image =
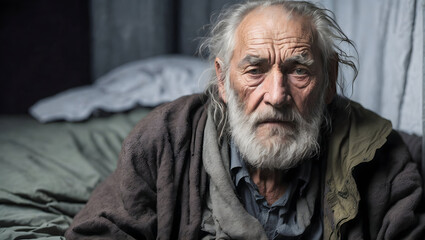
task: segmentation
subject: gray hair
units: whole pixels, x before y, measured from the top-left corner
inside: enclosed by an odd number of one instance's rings
[[[331,62],[337,60],[339,64],[346,65],[352,69],[354,73],[353,82],[358,74],[357,66],[354,62],[356,58],[349,55],[340,47],[340,44],[346,44],[354,49],[355,53],[357,54],[356,48],[351,40],[344,33],[334,19],[335,17],[331,11],[319,7],[309,2],[303,1],[273,0],[248,0],[246,2],[232,5],[220,13],[210,26],[209,33],[202,41],[199,49],[200,53],[208,53],[209,59],[213,64],[216,57],[223,61],[222,70],[224,76],[228,76],[230,63],[235,45],[235,34],[237,28],[247,14],[259,7],[266,7],[276,5],[280,5],[290,14],[296,14],[300,16],[309,18],[315,28],[317,35],[317,42],[320,50],[324,72],[324,90],[329,86],[329,78],[328,69]],[[210,98],[214,121],[217,125],[220,138],[223,136],[225,128],[227,124],[227,115],[225,103],[220,99],[218,89],[218,80],[213,70],[212,75],[205,91]],[[341,91],[343,92],[343,82],[337,81]]]

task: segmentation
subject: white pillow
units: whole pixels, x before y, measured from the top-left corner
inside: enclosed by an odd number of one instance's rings
[[[67,90],[49,98],[42,99],[31,107],[29,111],[31,115],[41,122],[46,122],[58,120],[75,121],[79,121],[84,120],[90,117],[92,113],[100,109],[107,112],[119,112],[129,110],[137,106],[145,106],[152,107],[165,102],[171,101],[181,96],[204,91],[210,73],[207,71],[208,65],[206,62],[198,58],[178,55],[164,55],[156,57],[128,63],[116,68],[105,75],[97,79],[93,85],[80,87]]]

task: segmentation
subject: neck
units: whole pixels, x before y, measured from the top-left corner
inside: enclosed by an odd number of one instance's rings
[[[268,204],[271,205],[279,199],[286,191],[289,185],[289,179],[288,172],[281,170],[259,169],[249,169],[250,175],[253,181],[257,186],[260,194],[265,197]]]

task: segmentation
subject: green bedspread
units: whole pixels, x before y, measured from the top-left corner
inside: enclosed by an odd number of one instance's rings
[[[63,122],[44,124],[39,123],[27,116],[0,116],[0,239],[64,239],[63,234],[71,222],[73,217],[84,205],[94,187],[108,175],[115,168],[122,141],[138,121],[148,113],[149,109],[137,109],[127,113],[116,114],[106,117],[93,118],[85,122],[79,123],[71,123]]]

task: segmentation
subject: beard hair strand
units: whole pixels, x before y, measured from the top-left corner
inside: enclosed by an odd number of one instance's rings
[[[279,111],[272,107],[268,108],[264,111],[260,112],[254,112],[248,115],[244,111],[244,104],[239,99],[235,91],[230,85],[230,80],[226,78],[225,85],[227,96],[227,105],[230,135],[242,156],[245,162],[255,168],[268,169],[275,169],[286,170],[295,167],[303,161],[319,153],[320,149],[318,138],[320,130],[320,126],[323,119],[323,110],[325,105],[323,100],[319,101],[318,106],[311,108],[309,116],[309,121],[305,120],[295,108],[290,106],[286,109]],[[259,122],[268,118],[275,119],[290,123],[287,127],[274,127],[264,136],[258,136],[257,132]]]

